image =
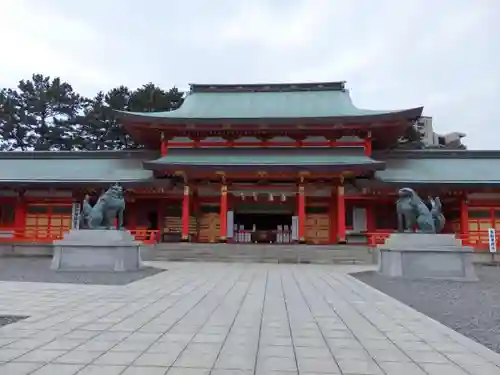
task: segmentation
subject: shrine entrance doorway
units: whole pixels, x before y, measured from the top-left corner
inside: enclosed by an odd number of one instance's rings
[[[240,205],[235,207],[234,216],[234,241],[240,243],[270,243],[274,244],[293,243],[294,234],[294,212],[288,205],[260,204],[256,203],[251,205]]]

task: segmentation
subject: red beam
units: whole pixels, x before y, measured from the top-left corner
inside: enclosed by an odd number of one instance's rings
[[[213,141],[200,141],[194,142],[169,142],[169,147],[181,147],[185,148],[204,147],[366,147],[366,141],[358,142],[346,142],[324,141],[309,142],[305,141],[293,142],[265,141],[248,141],[244,142],[232,141],[223,141],[219,142]]]

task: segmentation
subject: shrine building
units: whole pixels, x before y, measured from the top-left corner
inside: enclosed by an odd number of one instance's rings
[[[500,228],[500,152],[432,149],[414,150],[395,149],[398,141],[422,115],[423,107],[394,110],[370,110],[356,108],[343,81],[320,83],[225,85],[192,85],[181,107],[169,112],[118,112],[119,119],[126,132],[145,149],[124,151],[18,152],[0,152],[0,242],[52,242],[79,225],[79,208],[85,195],[90,194],[94,200],[110,185],[117,182],[124,186],[126,202],[125,225],[139,239],[152,242],[252,243],[291,244],[378,244],[398,227],[395,205],[397,189],[410,186],[423,198],[440,196],[447,221],[445,229],[480,250],[488,247],[488,228]]]

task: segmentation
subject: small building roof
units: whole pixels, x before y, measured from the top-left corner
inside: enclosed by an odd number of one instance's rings
[[[87,184],[112,183],[116,182],[125,183],[145,182],[153,178],[152,172],[143,168],[142,162],[148,159],[148,155],[144,153],[107,151],[85,152],[0,152],[0,186],[13,183],[20,184],[53,184],[64,183]],[[150,158],[155,154],[148,153]]]
[[[364,155],[362,149],[345,147],[341,149],[309,148],[300,149],[280,148],[241,148],[227,149],[223,148],[191,149],[170,149],[167,155],[155,160],[143,162],[145,167],[155,170],[193,169],[205,171],[222,170],[278,170],[284,172],[297,171],[306,169],[330,172],[356,169],[357,170],[375,170],[384,168],[384,163],[376,161]]]
[[[407,119],[415,120],[421,116],[423,107],[399,110],[377,110],[359,109],[353,103],[344,82],[324,82],[322,83],[276,84],[227,85],[201,85],[193,84],[182,105],[176,110],[165,112],[132,112],[118,111],[119,116],[127,120],[169,123],[176,124],[188,122],[193,123],[213,122],[244,123],[254,123],[258,120],[287,123],[292,119],[306,123],[331,122],[371,122],[375,121]]]
[[[374,157],[380,160],[384,160],[386,164],[386,169],[375,173],[376,179],[382,183],[403,186],[443,185],[478,186],[500,186],[500,152],[496,151],[445,150],[413,150],[411,151],[398,151],[385,154],[375,154]]]

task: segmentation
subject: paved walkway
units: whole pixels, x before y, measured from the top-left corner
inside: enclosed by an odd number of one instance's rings
[[[173,375],[328,374],[361,375],[491,375],[500,374],[500,356],[347,275],[355,267],[296,265],[178,263],[155,263],[170,270],[125,286],[100,286],[7,282],[0,283],[0,314],[23,314],[32,315],[26,320],[0,328],[0,374],[68,375],[73,374]]]

